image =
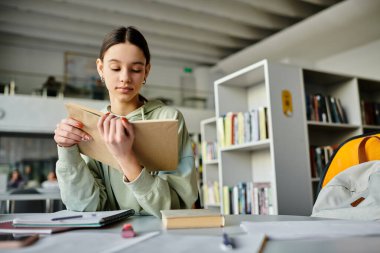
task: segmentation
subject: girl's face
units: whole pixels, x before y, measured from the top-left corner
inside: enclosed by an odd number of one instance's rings
[[[105,52],[103,60],[97,59],[97,66],[99,74],[104,78],[110,97],[111,103],[138,103],[138,95],[143,84],[149,74],[150,64],[146,65],[146,59],[141,49],[134,45],[129,42],[118,44],[112,46]]]

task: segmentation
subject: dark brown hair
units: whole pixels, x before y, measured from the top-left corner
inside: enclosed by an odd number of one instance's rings
[[[141,49],[146,59],[146,65],[150,63],[150,53],[149,48],[147,42],[144,37],[135,27],[131,26],[127,27],[120,27],[113,30],[108,34],[106,36],[103,41],[100,52],[99,57],[102,61],[103,60],[105,52],[111,47],[114,45],[122,43],[128,42],[136,46]]]

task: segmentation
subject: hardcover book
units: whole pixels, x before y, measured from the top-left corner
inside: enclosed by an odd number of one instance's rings
[[[224,227],[224,216],[218,212],[207,210],[209,209],[179,209],[175,210],[161,210],[163,227],[167,229],[193,228],[203,228],[220,227]]]
[[[171,171],[177,169],[178,159],[178,120],[145,120],[129,122],[134,126],[135,139],[133,145],[133,149],[141,165],[145,167],[147,170],[154,171],[162,170],[167,171]],[[110,166],[114,168],[120,169],[119,165],[107,148],[97,128],[97,123],[99,119],[103,114],[102,112],[85,107],[80,105],[69,103],[66,107],[70,117],[83,123],[83,130],[92,136],[92,140],[84,142],[80,142],[78,145],[81,153]]]

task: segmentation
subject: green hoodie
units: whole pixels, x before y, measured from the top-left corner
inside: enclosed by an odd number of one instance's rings
[[[194,166],[194,159],[190,140],[182,114],[174,108],[166,106],[160,101],[148,101],[141,107],[125,116],[130,121],[153,119],[177,119],[179,124],[178,134],[179,144],[178,165],[176,171],[168,172],[161,171],[153,173],[143,169],[138,178],[131,182],[124,182],[122,172],[90,158],[80,154],[77,145],[68,148],[58,147],[58,160],[56,166],[56,171],[63,202],[69,210],[82,211],[112,210],[133,208],[139,214],[149,214],[160,217],[160,210],[169,209],[191,208],[198,195],[196,173]]]

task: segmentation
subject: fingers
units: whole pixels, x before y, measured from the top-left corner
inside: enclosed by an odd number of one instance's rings
[[[77,128],[83,128],[84,124],[83,126],[83,123],[72,118],[66,118],[62,120],[61,123],[62,123],[73,126]]]
[[[126,118],[122,118],[121,121],[121,122],[123,126],[126,131],[126,133],[129,137],[134,138],[134,132],[133,125],[129,123],[129,122]]]
[[[106,120],[110,113],[109,112],[101,116],[97,124],[97,125],[98,130],[103,137],[104,134],[104,121]]]
[[[116,125],[118,120],[119,122],[119,118],[117,117],[113,117],[109,120],[109,124],[108,140],[111,142],[120,142],[120,136],[117,135],[116,130]]]
[[[99,131],[103,137],[103,138],[107,143],[122,142],[126,135],[129,139],[129,137],[134,136],[133,127],[128,121],[126,118],[120,118],[115,116],[108,113],[107,113],[100,118],[97,125]]]
[[[91,136],[87,133],[81,129],[84,125],[80,122],[71,118],[66,118],[61,121],[57,126],[54,132],[55,133],[54,138],[57,144],[64,147],[68,147],[76,144],[82,141],[87,141],[91,139]]]
[[[109,140],[110,132],[111,128],[110,123],[111,125],[111,120],[116,116],[114,116],[109,113],[107,113],[101,117],[98,122],[97,126],[100,133],[105,141],[108,142]]]

